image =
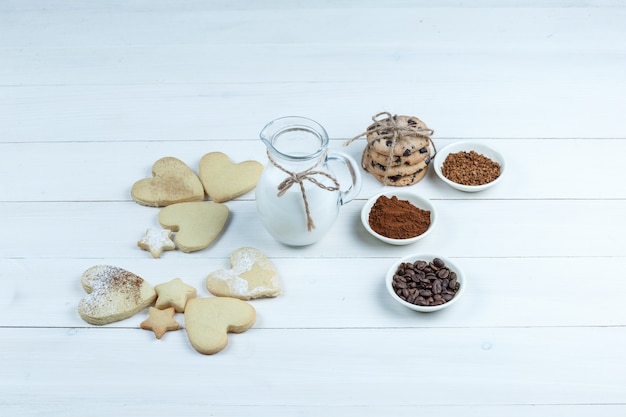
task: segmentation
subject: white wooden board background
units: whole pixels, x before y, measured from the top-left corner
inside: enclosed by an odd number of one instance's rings
[[[623,300],[626,289],[626,193],[623,160],[626,150],[626,4],[621,1],[360,1],[82,1],[0,0],[0,308],[0,414],[13,416],[124,415],[252,415],[622,416],[626,414],[626,309]],[[257,220],[253,191],[229,203],[231,218],[223,235],[209,249],[191,254],[169,251],[156,261],[135,246],[147,227],[157,226],[156,209],[139,206],[130,199],[131,183],[150,174],[151,164],[162,156],[177,156],[195,170],[202,154],[222,150],[236,160],[267,160],[257,132],[270,120],[285,115],[303,115],[323,123],[331,137],[331,147],[359,157],[364,141],[343,148],[344,141],[364,130],[373,115],[381,111],[418,116],[434,129],[437,148],[459,140],[477,140],[497,148],[508,159],[504,182],[481,194],[464,194],[446,187],[432,172],[412,189],[433,201],[441,217],[433,235],[411,247],[390,247],[368,236],[358,221],[363,201],[384,188],[367,174],[359,197],[343,208],[335,227],[321,243],[305,248],[289,248],[274,241]],[[75,311],[81,297],[80,274],[91,265],[106,263],[126,268],[157,284],[179,276],[208,297],[202,281],[210,271],[227,266],[229,252],[241,246],[256,246],[272,259],[280,273],[284,293],[276,299],[254,301],[259,320],[249,332],[233,336],[227,348],[215,356],[200,355],[191,348],[184,331],[167,333],[161,341],[138,326],[148,313],[100,328],[85,324]],[[465,297],[449,309],[430,315],[416,314],[391,303],[381,278],[397,257],[420,251],[440,253],[461,264],[469,278]]]

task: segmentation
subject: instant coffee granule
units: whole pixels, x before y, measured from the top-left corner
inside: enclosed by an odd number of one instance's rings
[[[369,214],[369,223],[371,228],[379,234],[392,239],[405,239],[415,237],[420,235],[427,231],[431,222],[430,215],[430,211],[420,209],[406,200],[400,200],[395,196],[390,197],[380,196],[376,201],[372,207]]]
[[[442,174],[450,180],[458,184],[474,186],[486,184],[495,180],[500,176],[500,165],[487,157],[474,151],[466,152],[462,151],[457,153],[452,153],[447,156],[442,167]]]

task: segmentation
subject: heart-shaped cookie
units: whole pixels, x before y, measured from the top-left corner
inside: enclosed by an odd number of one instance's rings
[[[242,195],[256,187],[257,182],[263,170],[262,164],[256,161],[251,160],[234,164],[226,154],[219,152],[212,152],[204,155],[201,159],[199,167],[199,175],[205,191],[208,196],[215,202],[223,202],[228,201]]]
[[[188,301],[184,314],[185,328],[190,342],[197,351],[204,354],[214,354],[223,349],[228,343],[228,333],[241,333],[249,329],[256,322],[256,310],[248,303],[239,299],[224,297],[212,297],[210,298],[193,298]]]
[[[191,252],[200,250],[207,247],[219,236],[225,225],[229,215],[229,208],[225,205],[213,202],[186,202],[170,205],[162,209],[158,215],[158,219],[162,227],[176,232],[175,241],[177,247],[184,252]]]
[[[137,203],[148,206],[157,207],[162,207],[181,202],[194,201],[202,201],[204,198],[204,188],[199,178],[185,163],[174,157],[164,157],[155,162],[152,168],[153,178],[144,178],[134,183],[131,189],[131,196]]]
[[[102,325],[122,320],[132,316],[153,303],[157,296],[156,292],[150,284],[140,277],[128,271],[118,267],[105,265],[98,265],[90,268],[84,272],[81,278],[81,284],[87,294],[79,303],[78,311],[82,319],[93,325]]]
[[[231,297],[246,300],[257,298],[274,297],[278,296],[281,290],[280,285],[276,271],[271,261],[261,252],[255,248],[246,247],[235,250],[230,257],[230,263],[231,269],[223,269],[212,272],[206,279],[206,287],[213,295]]]

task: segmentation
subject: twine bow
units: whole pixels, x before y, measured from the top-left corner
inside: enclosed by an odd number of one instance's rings
[[[392,166],[394,156],[393,152],[398,140],[401,136],[426,137],[433,148],[434,153],[432,156],[436,155],[436,148],[430,136],[435,132],[431,129],[423,129],[409,125],[408,127],[402,127],[397,124],[397,115],[392,115],[388,112],[381,112],[371,117],[374,123],[370,125],[366,131],[350,139],[344,143],[344,146],[348,146],[354,141],[364,136],[368,138],[368,143],[378,138],[387,139],[391,139],[390,150],[388,157],[383,183],[387,184],[388,173],[388,168]],[[376,133],[379,137],[372,135],[372,139],[369,139],[369,134]],[[379,119],[384,114],[385,118]],[[365,157],[365,151],[362,156]],[[362,163],[363,166],[363,158]]]
[[[270,163],[288,175],[278,186],[278,191],[277,196],[280,197],[294,184],[298,184],[300,188],[305,208],[307,220],[307,230],[310,231],[316,228],[310,213],[309,203],[305,192],[304,181],[308,181],[325,190],[332,191],[336,191],[340,189],[340,185],[334,177],[326,172],[318,170],[314,170],[326,156],[325,152],[313,166],[306,170],[298,173],[289,171],[273,160],[269,152],[267,153]],[[328,186],[319,181],[313,176],[320,175],[331,180],[334,184],[334,186]]]

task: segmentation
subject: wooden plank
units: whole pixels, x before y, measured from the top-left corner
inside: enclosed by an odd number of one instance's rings
[[[608,47],[615,46],[621,31],[621,22],[626,11],[623,7],[591,7],[587,4],[569,2],[573,7],[493,7],[495,3],[477,2],[475,7],[421,7],[413,3],[405,3],[406,7],[393,7],[357,8],[326,2],[320,7],[302,5],[279,8],[263,6],[250,8],[237,3],[233,9],[197,2],[175,9],[145,1],[132,4],[119,3],[107,6],[72,4],[46,10],[10,7],[1,17],[6,35],[0,45],[13,47],[26,46],[68,47],[101,45],[110,46],[145,45],[214,44],[336,44],[411,43],[414,39],[421,44],[447,46],[460,42],[479,48],[483,45],[497,45],[501,48],[523,44],[539,47],[562,46],[584,47],[593,44],[603,44]],[[570,44],[572,38],[582,40],[581,44]],[[523,6],[529,3],[517,2]]]
[[[393,302],[384,285],[384,275],[400,254],[372,255],[368,258],[362,248],[363,258],[307,258],[295,251],[271,257],[280,277],[283,294],[277,298],[250,301],[258,312],[257,329],[272,329],[403,328],[407,330],[425,328],[480,328],[625,326],[626,312],[622,307],[621,297],[626,288],[623,280],[617,279],[626,267],[626,257],[574,257],[452,258],[463,268],[468,280],[465,294],[455,305],[438,313],[428,314],[416,313]],[[0,296],[0,305],[5,312],[0,319],[0,327],[61,327],[74,328],[93,327],[82,321],[77,312],[78,301],[86,295],[80,285],[80,275],[92,265],[107,264],[122,267],[141,276],[154,286],[177,277],[198,289],[198,297],[212,296],[205,288],[206,275],[216,270],[229,268],[228,257],[204,256],[172,259],[168,256],[155,260],[146,256],[138,259],[120,258],[0,259],[0,278],[4,284]],[[147,309],[134,317],[105,327],[138,328],[147,314]],[[414,252],[432,248],[415,248]],[[228,249],[236,249],[229,244]]]
[[[0,143],[0,174],[3,179],[0,201],[11,202],[26,202],[79,201],[92,202],[131,201],[130,190],[134,182],[151,176],[151,166],[157,159],[167,156],[178,157],[197,173],[200,159],[205,153],[218,151],[227,153],[234,163],[252,159],[266,165],[265,147],[259,139],[237,140],[223,140],[213,138],[200,141],[181,140],[161,141],[70,142],[36,143]],[[593,140],[583,139],[556,140],[552,139],[530,139],[508,140],[478,138],[476,141],[492,146],[504,155],[507,167],[501,183],[491,189],[478,193],[464,193],[447,186],[436,176],[432,167],[426,178],[410,188],[421,195],[434,200],[445,199],[626,199],[626,188],[615,186],[611,180],[622,177],[622,156],[626,151],[626,139]],[[331,142],[331,150],[346,153],[359,162],[365,143],[364,138],[344,147],[345,139],[335,138]],[[363,187],[357,198],[364,200],[383,190],[382,184],[362,169]],[[433,142],[439,150],[451,143],[465,139],[441,139],[436,137]],[[246,200],[255,199],[253,191],[240,198]],[[359,126],[355,126],[352,131],[359,133]]]
[[[6,47],[0,49],[0,77],[3,81],[2,94],[9,101],[0,101],[0,141],[82,140],[95,135],[103,139],[184,137],[202,140],[208,134],[241,138],[241,131],[255,132],[271,118],[295,112],[321,120],[338,136],[349,137],[369,116],[382,110],[423,116],[443,137],[625,137],[618,122],[626,93],[622,35],[623,8],[491,9],[403,9],[357,10],[339,7],[331,17],[324,8],[304,13],[297,10],[226,11],[218,12],[195,3],[175,18],[164,9],[144,4],[147,14],[122,8],[109,10],[109,16],[120,22],[115,28],[88,6],[72,6],[40,13],[39,9],[5,14]],[[303,15],[295,37],[283,22]],[[305,30],[322,24],[334,27],[334,31]],[[242,25],[257,37],[240,35]],[[32,116],[45,125],[48,129],[37,129]],[[259,105],[259,100],[273,103],[271,110]],[[243,124],[232,120],[231,115],[246,119]],[[264,71],[268,62],[276,62],[271,71]],[[43,27],[47,32],[43,37],[34,29]],[[89,18],[74,19],[83,11]],[[377,31],[364,30],[373,25]],[[578,23],[584,16],[585,26]]]
[[[3,342],[0,351],[5,359],[0,402],[7,411],[30,409],[49,413],[110,414],[117,410],[186,410],[235,408],[242,414],[257,414],[257,407],[287,406],[286,414],[298,407],[331,407],[353,413],[373,407],[397,407],[406,412],[407,407],[467,407],[537,405],[557,407],[596,404],[623,408],[626,393],[625,368],[621,350],[622,328],[604,328],[448,329],[420,329],[410,332],[400,329],[279,330],[252,329],[243,334],[232,336],[225,350],[211,357],[200,355],[191,348],[183,331],[168,333],[160,341],[148,332],[131,330],[0,329]],[[160,398],[159,407],[150,407],[145,398]]]
[[[386,83],[403,83],[406,91],[417,81],[460,85],[481,82],[486,90],[491,82],[504,85],[515,84],[519,89],[522,83],[531,84],[548,80],[560,84],[575,84],[590,80],[598,82],[622,79],[620,72],[624,65],[619,56],[626,46],[618,42],[608,45],[590,42],[588,38],[572,38],[569,44],[547,47],[530,48],[515,44],[504,47],[478,39],[469,44],[461,39],[449,44],[423,43],[421,37],[414,40],[379,42],[368,45],[360,45],[335,43],[331,45],[266,44],[252,45],[193,44],[148,46],[125,46],[37,47],[0,49],[0,58],[7,64],[0,68],[3,86],[37,86],[132,85],[207,84],[325,82],[367,83],[370,88],[375,87],[371,80]],[[249,71],[264,66],[267,61],[281,63],[270,71]],[[47,72],[37,71],[46,66]]]
[[[554,80],[567,68],[557,68],[546,78],[525,83],[514,81],[475,81],[471,80],[434,82],[427,77],[420,77],[410,82],[395,82],[385,79],[375,83],[363,82],[333,83],[329,82],[205,84],[174,85],[52,86],[0,87],[3,98],[0,102],[0,142],[101,141],[243,139],[254,138],[264,125],[275,118],[290,115],[302,115],[318,121],[326,127],[330,135],[336,138],[348,138],[362,132],[371,122],[371,117],[382,111],[419,116],[443,138],[624,138],[619,111],[623,106],[626,93],[626,82],[624,78],[608,74],[605,80],[589,79],[583,76],[576,80]],[[623,70],[624,64],[617,64],[616,68]],[[271,108],[260,104],[272,102]]]
[[[372,256],[393,257],[424,250],[453,257],[623,256],[626,245],[626,236],[619,227],[609,227],[606,219],[619,219],[626,210],[626,200],[455,200],[434,201],[439,217],[435,230],[427,238],[412,246],[391,246],[379,241],[367,233],[361,224],[360,213],[362,203],[354,202],[343,207],[333,228],[318,244],[297,249],[293,249],[277,242],[264,229],[257,214],[255,201],[240,201],[227,203],[232,215],[224,231],[210,248],[195,253],[167,252],[164,259],[186,259],[194,257],[226,257],[235,247],[250,246],[261,248],[270,256],[337,258],[367,257]],[[157,219],[158,209],[141,206],[134,203],[69,203],[5,203],[0,206],[0,216],[5,220],[4,235],[12,237],[3,244],[3,256],[10,258],[118,258],[141,259],[148,254],[136,248],[136,242],[143,236],[147,227],[159,227]]]

